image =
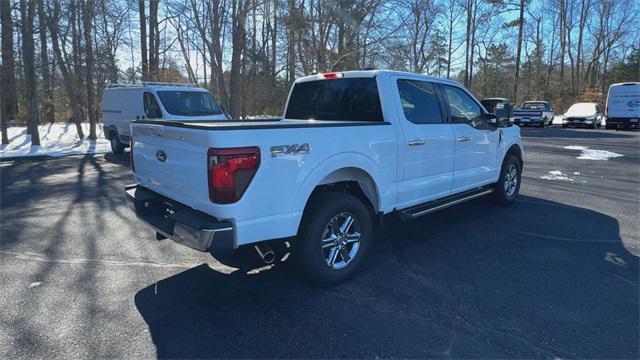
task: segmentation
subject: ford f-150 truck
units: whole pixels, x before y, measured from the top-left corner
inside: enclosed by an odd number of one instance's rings
[[[210,121],[170,121],[137,120],[132,123],[132,165],[137,183],[126,188],[129,203],[138,217],[154,228],[158,239],[168,238],[197,250],[214,253],[228,251],[249,245],[254,246],[267,263],[274,259],[270,245],[285,238],[291,245],[290,258],[313,283],[328,286],[343,281],[357,270],[368,250],[374,245],[373,228],[380,224],[383,214],[398,213],[401,219],[408,220],[487,194],[500,204],[512,203],[518,195],[523,164],[523,152],[519,128],[486,112],[477,99],[457,82],[410,73],[375,70],[316,74],[297,79],[291,88],[282,119]]]
[[[519,109],[514,110],[515,125],[524,126],[533,125],[543,127],[552,125],[555,114],[549,103],[545,101],[525,101]]]

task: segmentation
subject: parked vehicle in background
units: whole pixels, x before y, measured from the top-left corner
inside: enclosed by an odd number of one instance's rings
[[[287,101],[283,119],[255,120],[231,120],[223,122],[161,121],[136,120],[132,124],[132,165],[137,183],[126,188],[129,203],[139,218],[154,228],[158,239],[167,238],[200,251],[219,253],[251,245],[268,264],[276,259],[271,246],[291,237],[291,259],[310,280],[321,285],[330,285],[344,280],[356,270],[373,242],[373,225],[380,224],[382,215],[397,211],[402,219],[413,219],[459,203],[489,194],[500,204],[511,204],[518,196],[523,162],[523,152],[519,129],[487,112],[470,92],[454,81],[410,73],[376,70],[339,72],[306,76],[295,81]]]
[[[503,98],[486,98],[480,101],[487,111],[496,115],[500,119],[506,119],[512,124],[514,123],[513,106],[510,100]]]
[[[612,84],[609,88],[605,109],[606,121],[606,129],[621,128],[638,128],[640,125],[640,82],[628,82],[622,83]]]
[[[555,112],[547,101],[525,101],[519,108],[514,110],[514,123],[520,126],[538,126],[543,127],[552,125],[555,114]]]
[[[562,120],[563,128],[574,127],[579,127],[596,128],[601,127],[603,119],[603,115],[601,111],[600,106],[596,103],[575,103],[565,113]]]
[[[102,98],[102,107],[104,130],[105,137],[110,140],[112,151],[116,154],[120,154],[129,143],[130,135],[130,122],[137,119],[148,119],[170,121],[177,121],[188,120],[192,121],[213,120],[225,120],[226,116],[208,91],[193,84],[172,83],[144,82],[140,84],[127,85],[113,84],[104,90]]]

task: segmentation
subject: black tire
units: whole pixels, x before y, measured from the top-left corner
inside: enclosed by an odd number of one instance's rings
[[[111,131],[109,136],[112,152],[117,155],[121,154],[124,152],[125,146],[119,139],[118,135],[115,131]]]
[[[518,196],[521,182],[522,164],[520,160],[514,155],[510,154],[504,159],[501,169],[499,180],[494,186],[494,191],[492,194],[492,198],[495,203],[502,205],[507,205],[513,203]],[[510,181],[511,186],[507,187],[506,181]],[[515,168],[515,183],[513,180],[514,173],[512,172]]]
[[[364,203],[357,198],[348,194],[333,192],[325,192],[313,196],[304,213],[297,238],[292,246],[292,259],[294,263],[310,282],[316,285],[324,287],[335,285],[346,280],[357,271],[372,242],[372,214]],[[347,216],[353,216],[354,220],[345,233],[351,233],[353,242],[347,243],[347,238],[340,235],[333,241],[327,242],[322,239],[332,238],[332,234],[340,233],[340,229],[347,221]],[[360,234],[359,241],[355,241],[355,232]],[[343,254],[347,257],[352,256],[349,261],[344,259]],[[333,266],[329,265],[333,253]],[[343,247],[338,250],[341,245],[329,245],[341,243]],[[341,226],[336,226],[339,222]]]
[[[606,130],[608,130],[612,129],[612,126],[608,124],[606,124],[605,127]]]
[[[564,124],[561,126],[565,129],[568,128],[568,125]]]

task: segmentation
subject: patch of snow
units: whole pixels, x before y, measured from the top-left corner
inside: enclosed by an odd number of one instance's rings
[[[586,149],[582,151],[581,155],[577,157],[578,159],[589,160],[607,160],[610,158],[614,158],[621,157],[624,155],[604,150],[598,150]]]
[[[568,174],[565,174],[558,170],[552,170],[554,171],[549,171],[548,174],[541,176],[542,179],[551,180],[563,181],[574,182],[574,179],[568,176]]]
[[[570,146],[566,146],[563,148],[570,150],[585,150],[589,147],[583,146],[572,145]]]
[[[613,158],[622,157],[623,155],[621,154],[605,150],[589,149],[588,147],[584,146],[570,145],[572,146],[565,146],[564,149],[575,150],[580,150],[581,154],[576,159],[589,160],[608,160],[609,158]]]
[[[572,174],[576,175],[580,175],[580,172],[575,172]]]
[[[561,125],[562,125],[563,121],[563,116],[561,115],[555,115],[553,119],[553,120],[552,124]]]
[[[31,135],[26,134],[26,127],[8,127],[9,144],[0,146],[0,158],[40,156],[44,155],[55,157],[74,155],[106,153],[111,151],[109,140],[105,139],[102,124],[97,124],[97,140],[93,141],[86,139],[80,140],[78,137],[75,124],[69,123],[53,123],[55,124],[38,125],[41,146],[31,146]],[[83,123],[82,126],[86,136],[89,132],[89,123]]]
[[[29,287],[29,288],[33,288],[38,287],[43,283],[41,282],[34,282],[30,284]]]

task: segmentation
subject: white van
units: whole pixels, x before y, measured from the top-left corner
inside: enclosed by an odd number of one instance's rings
[[[137,119],[148,119],[168,121],[179,121],[226,120],[227,118],[220,106],[217,105],[212,96],[207,90],[192,84],[145,82],[141,84],[129,85],[111,85],[103,91],[102,102],[102,107],[104,130],[105,137],[110,140],[112,149],[115,154],[120,154],[129,143],[130,137],[130,122]]]
[[[640,82],[628,82],[626,83],[619,83],[611,85],[608,92],[605,114],[607,116],[606,129],[619,128],[636,128],[640,126]]]

